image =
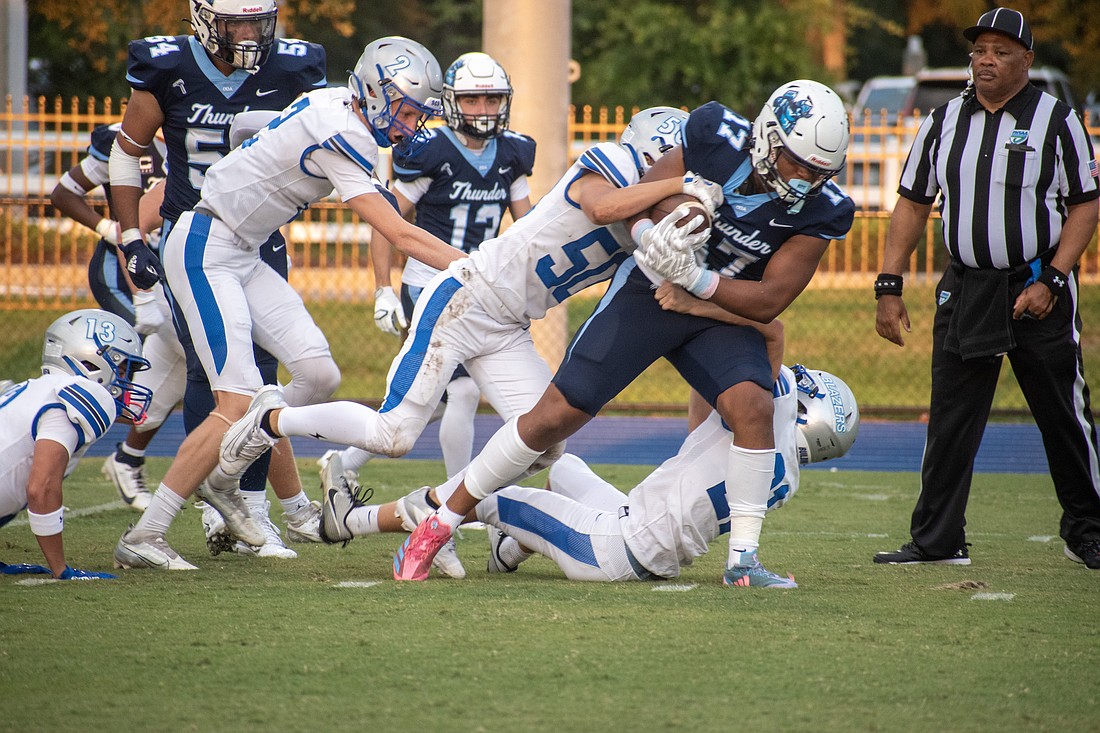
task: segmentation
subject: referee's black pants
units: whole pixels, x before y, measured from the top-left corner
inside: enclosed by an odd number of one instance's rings
[[[1056,493],[1063,510],[1059,535],[1069,542],[1100,538],[1100,461],[1097,454],[1097,436],[1084,375],[1080,342],[1081,322],[1077,307],[1077,272],[1070,275],[1067,289],[1047,319],[1012,321],[1016,346],[1007,356],[1041,434]],[[953,555],[965,542],[965,511],[972,479],[974,461],[990,412],[1003,357],[996,356],[962,360],[958,354],[946,352],[943,343],[958,300],[952,297],[937,307],[933,328],[932,387],[927,437],[921,472],[921,492],[912,516],[911,534],[918,547],[933,557]],[[957,293],[959,274],[949,266],[937,288],[937,302],[942,301],[941,292]],[[1023,288],[1023,282],[1013,285],[1013,299]]]

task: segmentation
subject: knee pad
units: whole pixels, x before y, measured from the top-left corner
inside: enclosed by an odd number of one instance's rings
[[[330,357],[320,357],[301,361],[285,365],[291,374],[291,380],[284,391],[284,397],[289,406],[300,406],[319,403],[328,399],[340,385],[341,379],[339,368]]]

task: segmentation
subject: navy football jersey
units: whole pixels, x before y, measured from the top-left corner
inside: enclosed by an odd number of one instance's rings
[[[139,159],[142,192],[147,192],[165,177],[163,146],[156,138],[153,144],[149,146]],[[88,150],[88,155],[104,163],[109,163],[111,149],[121,127],[121,123],[98,126],[92,130]],[[109,209],[113,207],[110,184],[107,180],[102,185]]]
[[[249,110],[282,110],[294,101],[299,94],[326,86],[325,53],[320,45],[294,39],[276,39],[266,60],[254,74],[237,68],[228,76],[222,75],[195,36],[154,36],[130,42],[127,79],[132,88],[149,92],[155,96],[165,117],[163,129],[168,152],[168,173],[162,215],[172,223],[197,203],[205,171],[229,152],[229,128],[236,113]]]
[[[394,151],[394,174],[399,180],[409,182],[425,177],[432,179],[430,186],[416,204],[416,224],[449,244],[466,252],[474,251],[483,241],[497,236],[503,214],[511,199],[510,191],[514,180],[531,174],[534,161],[536,142],[528,136],[509,131],[489,140],[481,151],[472,151],[457,140],[450,127],[438,127],[431,131],[428,144],[411,159]]]
[[[817,196],[806,201],[798,214],[788,214],[789,205],[771,194],[738,193],[754,172],[749,150],[753,123],[717,102],[710,102],[692,111],[683,129],[683,151],[685,168],[723,186],[726,201],[718,210],[707,245],[706,260],[708,267],[727,277],[760,280],[770,256],[788,239],[797,234],[830,240],[843,239],[853,224],[855,206],[851,199],[832,181],[827,182]]]

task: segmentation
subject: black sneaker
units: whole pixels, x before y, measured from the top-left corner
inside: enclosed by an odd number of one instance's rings
[[[1066,557],[1075,562],[1081,563],[1090,569],[1100,569],[1100,540],[1094,539],[1071,544],[1067,543],[1064,550]]]
[[[926,553],[917,546],[915,542],[910,541],[894,552],[879,552],[873,558],[873,563],[894,565],[905,564],[971,565],[966,544],[953,554],[946,556],[933,556]]]

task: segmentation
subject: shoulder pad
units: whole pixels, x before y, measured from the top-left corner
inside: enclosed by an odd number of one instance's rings
[[[607,142],[598,144],[583,152],[576,164],[583,169],[600,175],[617,187],[625,187],[636,183],[640,177],[630,154],[616,143]]]
[[[88,150],[88,154],[99,160],[105,161],[109,160],[111,148],[121,126],[120,122],[109,125],[104,125],[98,126],[92,130],[90,137],[90,144]]]
[[[531,176],[536,155],[536,143],[534,139],[520,133],[506,131],[499,140],[509,146],[510,157],[516,166],[518,171],[524,175]]]
[[[395,177],[406,182],[415,180],[425,175],[431,175],[437,167],[445,162],[452,148],[451,143],[445,135],[441,133],[441,128],[437,127],[428,130],[428,139],[425,145],[412,158],[396,150],[392,150],[393,169]]]
[[[130,42],[127,69],[127,80],[134,89],[147,90],[157,86],[158,79],[171,71],[190,55],[189,36],[152,36]]]
[[[326,67],[326,53],[324,47],[319,44],[292,38],[276,38],[271,53],[264,65],[275,64],[282,73],[297,74],[306,87],[321,88],[327,86]]]
[[[81,440],[81,444],[91,444],[104,435],[113,423],[117,415],[117,406],[114,400],[104,387],[88,379],[74,378],[70,383],[58,390],[58,397],[70,420],[77,427]]]

